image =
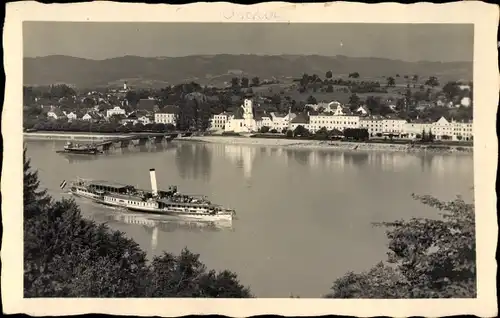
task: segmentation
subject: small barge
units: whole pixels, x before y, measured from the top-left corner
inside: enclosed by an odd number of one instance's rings
[[[222,207],[211,202],[204,196],[199,196],[187,195],[179,193],[176,186],[170,186],[168,190],[157,190],[155,169],[150,169],[151,191],[147,190],[137,189],[133,186],[104,181],[90,180],[78,178],[72,182],[69,188],[69,193],[79,197],[85,198],[97,203],[109,206],[125,208],[132,211],[165,215],[177,217],[180,219],[186,219],[206,221],[232,221],[235,214],[235,210]],[[66,185],[66,181],[61,182],[61,188],[64,189]]]
[[[63,149],[64,150],[59,150],[55,151],[58,153],[77,154],[81,154],[94,155],[102,153],[103,152],[99,150],[97,146],[89,145],[84,145],[76,143],[68,142],[67,142]]]

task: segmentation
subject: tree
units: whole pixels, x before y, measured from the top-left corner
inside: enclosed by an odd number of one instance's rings
[[[33,216],[38,215],[42,209],[50,204],[51,199],[48,195],[46,190],[39,190],[38,171],[32,171],[30,165],[30,160],[27,156],[27,149],[24,145],[23,154],[23,177],[23,186],[24,218],[29,218]]]
[[[448,82],[443,86],[442,91],[446,96],[449,100],[453,100],[455,97],[460,95],[461,91],[461,90],[458,83],[454,82]]]
[[[357,72],[352,72],[354,73],[349,73],[348,77],[351,78],[359,78],[360,76],[361,75]]]
[[[234,76],[231,80],[231,85],[234,89],[234,87],[238,87],[240,83],[240,82],[239,78],[235,77]]]
[[[432,133],[431,129],[429,129],[427,136],[427,141],[431,142],[434,141],[435,137]]]
[[[261,134],[262,133],[266,133],[269,132],[270,128],[271,127],[266,126],[262,126],[260,129]]]
[[[328,85],[326,91],[327,92],[331,93],[331,92],[335,91],[334,90],[332,85]]]
[[[360,99],[357,94],[352,94],[349,99],[349,104],[351,109],[354,109],[358,107],[360,103]]]
[[[428,140],[428,136],[425,131],[425,129],[422,129],[421,137],[421,141],[425,142],[426,141]]]
[[[177,129],[183,131],[189,130],[195,126],[196,118],[195,101],[191,100],[184,100],[180,103],[179,112],[176,121]]]
[[[395,85],[395,79],[392,77],[388,77],[387,80],[387,87],[394,87]]]
[[[241,86],[245,88],[248,88],[249,86],[249,79],[247,77],[243,77],[241,80]]]
[[[325,77],[325,78],[330,79],[331,79],[333,75],[331,70],[330,70],[326,72]]]
[[[387,228],[386,234],[389,240],[388,264],[380,263],[369,271],[359,274],[349,273],[333,282],[332,292],[325,297],[332,298],[471,298],[476,297],[476,261],[474,204],[469,204],[463,201],[460,197],[451,202],[444,202],[430,196],[423,196],[411,195],[416,200],[440,211],[440,218],[416,218],[406,221],[397,221],[374,224]]]
[[[253,77],[252,80],[252,85],[254,86],[258,86],[260,85],[260,81],[259,77]]]
[[[135,108],[137,104],[140,99],[140,96],[134,91],[128,91],[126,94],[125,99],[127,100],[128,104],[134,107]]]
[[[439,86],[440,83],[439,82],[437,78],[438,77],[432,76],[431,75],[427,81],[426,79],[425,85],[433,87]]]
[[[289,138],[293,138],[294,136],[294,132],[291,130],[287,130],[286,133],[286,137]]]
[[[294,132],[294,136],[298,137],[302,136],[303,137],[307,137],[311,134],[310,133],[303,125],[299,125],[295,128]]]
[[[313,105],[317,104],[317,100],[316,99],[314,96],[310,95],[307,99],[307,103],[309,104],[313,104]]]

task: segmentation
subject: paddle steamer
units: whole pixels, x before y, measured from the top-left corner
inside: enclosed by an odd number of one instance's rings
[[[184,219],[188,219],[210,221],[232,221],[235,214],[234,210],[217,205],[208,200],[207,196],[200,196],[186,195],[182,194],[177,191],[177,186],[170,186],[167,191],[162,190],[158,190],[157,186],[155,169],[150,169],[151,191],[138,189],[133,186],[111,182],[78,178],[70,184],[68,192],[73,195],[91,200],[97,203],[109,206],[120,207],[133,211],[148,213],[153,213],[174,216]],[[65,180],[60,184],[63,190],[67,184]]]

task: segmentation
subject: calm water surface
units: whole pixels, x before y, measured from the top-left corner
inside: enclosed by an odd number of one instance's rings
[[[60,181],[81,177],[114,181],[146,188],[150,187],[149,168],[156,168],[159,186],[164,188],[172,184],[178,185],[179,191],[191,194],[204,194],[217,203],[235,208],[238,216],[230,230],[212,225],[176,222],[155,219],[139,214],[121,212],[78,200],[84,215],[99,222],[108,222],[112,228],[123,231],[135,240],[152,256],[165,251],[179,253],[184,246],[201,255],[201,260],[210,268],[235,270],[243,284],[249,286],[257,297],[289,297],[291,293],[304,297],[319,297],[328,292],[333,280],[350,271],[363,271],[386,258],[387,244],[383,229],[371,227],[371,222],[435,215],[434,211],[411,199],[411,193],[431,194],[442,199],[451,199],[460,194],[468,201],[472,200],[473,172],[473,156],[453,155],[414,155],[398,153],[359,152],[355,153],[319,150],[289,150],[265,147],[233,145],[190,143],[173,143],[166,146],[113,150],[110,154],[97,157],[57,154],[54,150],[62,148],[63,142],[45,141],[27,141],[28,151],[33,167],[38,169],[42,186],[47,188],[54,197],[64,196],[59,188]]]

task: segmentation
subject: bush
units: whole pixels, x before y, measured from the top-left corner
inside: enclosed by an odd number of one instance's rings
[[[242,136],[238,133],[234,132],[224,132],[220,135],[225,136]]]
[[[476,298],[476,258],[475,235],[475,214],[474,204],[465,203],[460,197],[450,202],[442,202],[430,196],[421,196],[411,195],[417,200],[424,204],[438,209],[441,215],[440,219],[415,218],[408,221],[385,222],[375,225],[386,227],[389,243],[388,264],[380,263],[367,272],[357,274],[350,272],[335,281],[327,298]]]

